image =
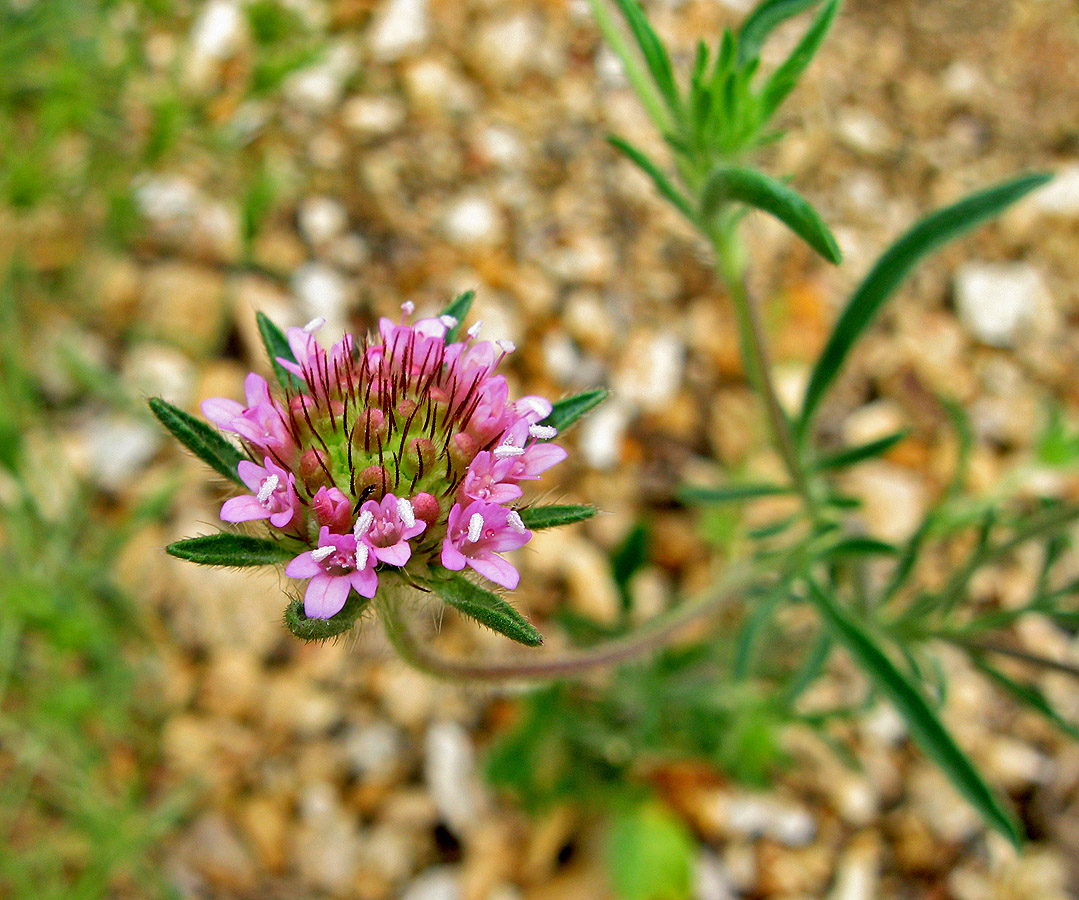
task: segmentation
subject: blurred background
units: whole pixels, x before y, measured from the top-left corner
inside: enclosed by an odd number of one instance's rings
[[[213,528],[226,488],[154,423],[144,400],[154,394],[193,412],[206,396],[239,396],[245,371],[265,369],[253,317],[259,309],[284,328],[324,315],[330,332],[365,329],[409,299],[427,314],[470,287],[487,337],[515,340],[514,387],[554,397],[602,383],[615,397],[567,439],[575,454],[544,481],[546,495],[603,509],[593,522],[541,534],[520,554],[519,606],[563,644],[553,618],[595,635],[663,611],[675,595],[707,585],[733,523],[719,516],[702,521],[670,499],[681,479],[724,471],[775,471],[738,358],[732,314],[712,279],[705,250],[604,137],[614,131],[662,158],[663,151],[579,0],[5,0],[0,7],[0,896],[14,898],[406,898],[412,900],[597,900],[617,889],[628,900],[831,897],[1057,898],[1079,888],[1079,749],[958,669],[946,718],[992,782],[1011,795],[1035,841],[1021,860],[994,842],[934,769],[906,746],[894,716],[878,706],[839,734],[861,763],[850,767],[820,742],[756,727],[711,759],[663,760],[604,732],[598,763],[581,778],[572,736],[550,726],[574,716],[573,696],[555,693],[527,702],[436,683],[394,661],[374,627],[338,644],[302,646],[283,629],[280,576],[199,568],[164,556],[165,543]],[[850,1],[785,115],[789,132],[766,163],[819,204],[847,256],[843,268],[829,271],[774,223],[753,215],[747,223],[753,288],[766,302],[783,391],[795,398],[841,301],[889,240],[928,209],[1026,168],[1057,171],[1057,182],[921,270],[860,353],[824,419],[825,434],[854,443],[912,424],[912,438],[851,476],[874,533],[906,537],[956,454],[934,395],[960,400],[974,422],[973,486],[989,492],[1005,477],[1039,479],[1060,493],[1078,493],[1079,341],[1079,11],[1071,0]],[[698,38],[711,39],[752,5],[744,0],[656,0],[645,5],[684,67]],[[692,862],[691,888],[654,887],[634,866],[640,837]],[[447,617],[436,640],[450,653],[499,654],[502,640]],[[608,860],[605,823],[646,784],[665,812],[639,814]],[[1024,638],[1062,659],[1079,660],[1074,636],[1036,623]],[[1045,677],[1064,710],[1079,713],[1073,685]],[[804,27],[798,22],[767,48],[779,59]],[[1007,571],[983,588],[1007,592]]]

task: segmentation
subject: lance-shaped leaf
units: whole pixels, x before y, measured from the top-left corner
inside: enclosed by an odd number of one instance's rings
[[[809,582],[810,596],[825,622],[835,637],[847,650],[879,691],[889,699],[906,722],[912,738],[939,767],[957,789],[978,811],[987,824],[998,831],[1018,847],[1022,845],[1023,838],[1017,825],[985,782],[970,760],[955,742],[919,689],[906,678],[870,635],[813,582]]]
[[[609,136],[608,141],[641,169],[652,181],[660,194],[671,203],[691,222],[695,222],[692,207],[688,199],[683,196],[660,169],[641,151],[626,141],[616,136]]]
[[[165,551],[178,558],[204,565],[239,567],[249,567],[279,564],[291,560],[297,553],[274,541],[247,535],[223,532],[213,534],[184,539],[168,545]]]
[[[238,463],[247,457],[227,441],[212,427],[160,398],[154,397],[148,401],[154,415],[184,446],[219,473],[237,483],[243,485],[237,470]]]
[[[354,627],[358,618],[371,603],[369,599],[361,597],[354,589],[349,595],[344,607],[335,615],[327,619],[310,618],[305,615],[303,600],[299,599],[293,600],[285,610],[284,621],[287,628],[296,636],[305,641],[325,641],[345,633]]]
[[[539,424],[556,428],[560,434],[607,398],[609,392],[603,388],[597,388],[554,402],[552,412]]]
[[[819,471],[833,470],[845,468],[865,460],[883,455],[910,434],[908,429],[903,429],[884,437],[833,453],[820,458],[813,467]]]
[[[530,646],[537,646],[543,643],[542,636],[523,616],[506,601],[492,592],[480,587],[460,575],[454,575],[447,580],[433,582],[431,586],[446,603],[465,615],[517,642]]]
[[[636,0],[614,0],[627,23],[639,47],[654,81],[673,115],[678,116],[679,100],[670,59],[662,42],[651,26]]]
[[[593,517],[597,511],[595,507],[586,505],[544,505],[530,507],[519,510],[519,514],[526,528],[533,530],[540,530],[586,520]]]
[[[972,654],[971,659],[979,670],[1016,699],[1033,709],[1070,737],[1079,741],[1079,727],[1066,719],[1053,707],[1044,694],[1036,685],[1019,682],[1006,675],[985,661],[981,654]]]
[[[448,329],[445,338],[446,343],[451,343],[457,340],[464,320],[470,311],[475,295],[475,290],[466,290],[460,294],[453,300],[440,312],[439,316],[449,316],[455,319],[456,323]]]
[[[818,4],[821,0],[763,0],[745,20],[739,33],[738,48],[738,60],[740,65],[759,56],[764,43],[771,32],[786,20]]]
[[[687,485],[680,487],[677,492],[677,496],[683,503],[698,504],[717,504],[741,502],[762,497],[790,494],[795,493],[792,487],[762,483],[749,483],[747,484],[734,484],[711,487]]]
[[[296,362],[285,335],[265,314],[260,311],[256,313],[257,326],[263,343],[272,365],[275,376],[282,389],[298,392],[303,391],[304,383],[281,365],[278,361],[279,357],[291,362]]]
[[[998,214],[1031,191],[1047,182],[1051,176],[1031,173],[974,194],[921,220],[883,254],[854,293],[837,322],[822,353],[814,367],[795,430],[800,439],[806,438],[813,417],[825,393],[834,380],[852,348],[896,289],[920,260],[942,245]]]
[[[807,30],[788,58],[775,71],[769,79],[762,91],[760,102],[761,112],[761,123],[767,122],[778,107],[798,83],[799,79],[814,57],[829,29],[838,10],[840,0],[831,0],[820,10]]]
[[[838,245],[830,231],[810,204],[792,189],[767,175],[745,167],[724,167],[714,169],[704,186],[701,197],[701,212],[705,221],[711,220],[728,201],[738,201],[769,213],[780,220],[831,263],[838,264],[842,258]]]

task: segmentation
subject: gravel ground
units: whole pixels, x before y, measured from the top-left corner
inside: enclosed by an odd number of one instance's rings
[[[545,489],[560,501],[595,503],[605,515],[561,533],[542,533],[517,559],[523,573],[518,605],[540,622],[561,605],[604,621],[618,608],[606,555],[642,516],[654,525],[654,560],[638,583],[643,608],[660,611],[675,592],[707,583],[710,563],[691,516],[668,501],[675,483],[720,463],[763,473],[776,468],[741,373],[731,310],[712,280],[704,248],[635,171],[604,143],[609,131],[663,154],[611,57],[600,49],[585,3],[572,0],[296,0],[327,51],[262,97],[246,96],[253,42],[237,1],[210,0],[173,32],[145,35],[158,75],[181,71],[185,90],[266,159],[278,192],[243,262],[243,199],[235,160],[195,146],[179,162],[138,173],[136,197],[142,228],[133,253],[96,252],[83,260],[89,315],[50,310],[38,317],[44,372],[50,348],[64,341],[119,371],[125,387],[194,409],[206,396],[236,396],[248,367],[262,368],[254,310],[290,326],[324,315],[331,331],[367,327],[408,298],[426,313],[473,286],[486,335],[516,341],[515,386],[553,397],[603,383],[615,398],[568,440],[575,452]],[[843,268],[828,269],[772,222],[752,215],[746,225],[754,292],[766,299],[784,395],[796,398],[840,302],[885,244],[924,211],[1023,169],[1054,169],[1057,182],[920,270],[857,356],[821,421],[827,440],[867,440],[910,422],[914,435],[885,459],[852,473],[850,490],[867,498],[870,529],[884,538],[903,538],[944,479],[955,450],[932,396],[944,392],[969,409],[977,437],[971,477],[982,491],[1024,467],[1051,393],[1071,416],[1078,414],[1079,218],[1079,14],[1067,0],[973,3],[851,0],[785,115],[789,133],[767,162],[820,206],[846,254]],[[363,900],[593,900],[608,896],[597,824],[590,810],[561,808],[530,819],[483,784],[476,763],[511,703],[430,680],[399,665],[372,627],[354,641],[302,647],[281,629],[281,577],[201,568],[166,557],[159,548],[214,523],[224,488],[137,415],[88,407],[60,422],[68,466],[95,481],[115,516],[177,475],[183,479],[169,520],[141,529],[118,560],[116,572],[155,630],[154,684],[168,712],[160,736],[162,784],[199,783],[194,813],[167,847],[163,866],[183,898],[359,898]],[[789,736],[798,764],[768,791],[749,791],[715,775],[673,778],[667,795],[700,839],[699,898],[1058,898],[1079,890],[1079,749],[997,697],[957,659],[944,658],[954,686],[945,717],[992,782],[1018,802],[1036,839],[1022,858],[990,835],[931,765],[910,750],[894,717],[881,708],[845,734],[863,765],[853,772],[807,735]],[[740,1],[651,2],[655,23],[684,63],[697,39],[734,20]],[[71,223],[43,215],[19,224],[34,265],[47,272],[84,246]],[[460,653],[499,654],[501,642],[448,619],[437,640]],[[1031,621],[1021,640],[1079,662],[1079,643],[1045,623]],[[1074,686],[1054,675],[1042,681],[1065,712],[1079,713]],[[1059,491],[1075,494],[1079,480],[1056,472]],[[783,30],[769,52],[789,48],[798,32]],[[985,589],[1006,592],[1010,570]]]

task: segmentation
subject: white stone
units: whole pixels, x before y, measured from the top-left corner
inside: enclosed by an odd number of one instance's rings
[[[428,37],[429,29],[427,0],[384,0],[376,13],[369,34],[370,49],[375,58],[382,62],[392,62],[398,60],[424,43]]]
[[[451,205],[444,218],[444,227],[447,237],[452,241],[462,247],[493,244],[498,242],[503,234],[498,211],[490,201],[485,198],[473,195],[460,198]]]
[[[455,868],[439,866],[429,869],[418,876],[409,884],[402,895],[400,900],[460,900],[461,895],[459,874]]]
[[[187,180],[178,176],[157,176],[148,179],[134,190],[135,203],[142,215],[156,223],[167,223],[183,218],[193,217],[200,203],[200,195],[198,189]]]
[[[345,279],[336,269],[317,262],[303,264],[295,273],[292,280],[292,288],[300,302],[305,320],[321,317],[327,320],[331,331],[338,330],[343,326],[347,310],[349,290]]]
[[[403,124],[406,118],[406,110],[404,105],[398,98],[390,96],[370,96],[358,95],[347,100],[342,109],[342,121],[345,127],[364,135],[375,137],[391,134]]]
[[[881,853],[879,845],[875,840],[855,838],[851,846],[839,861],[834,887],[829,895],[829,900],[875,900],[879,895],[879,888],[881,861]]]
[[[816,824],[811,814],[803,808],[766,795],[744,794],[729,799],[726,810],[729,830],[747,836],[766,835],[789,847],[807,846],[816,836]]]
[[[362,778],[380,777],[393,769],[403,753],[404,743],[400,732],[392,724],[382,721],[376,721],[351,728],[344,736],[344,747],[346,757],[354,774]]]
[[[1031,195],[1031,200],[1036,207],[1048,213],[1071,218],[1079,217],[1079,163],[1071,163],[1058,169],[1052,181]]]
[[[926,500],[925,485],[917,473],[879,460],[869,460],[849,471],[848,486],[851,492],[863,500],[865,524],[871,535],[886,541],[900,542],[910,537],[917,528],[922,518]]]
[[[984,263],[972,262],[963,265],[956,274],[954,285],[957,310],[963,325],[981,342],[996,347],[1012,347],[1037,324],[1051,314],[1052,302],[1039,270],[1025,263]]]
[[[192,398],[196,376],[195,367],[185,354],[169,345],[149,342],[142,342],[133,346],[126,354],[123,365],[123,380],[144,396],[159,396],[171,404],[185,408]]]
[[[320,62],[290,74],[282,86],[282,92],[287,101],[296,108],[315,115],[327,113],[339,103],[342,95],[345,81],[358,67],[358,58],[354,47],[347,43],[341,42],[331,47]]]
[[[133,478],[154,456],[162,442],[160,430],[143,421],[119,416],[111,416],[103,419],[94,419],[85,426],[83,432],[89,476],[102,488],[113,491],[119,490],[131,482]]]
[[[580,427],[579,447],[586,462],[595,469],[606,470],[614,468],[620,462],[622,443],[631,418],[630,408],[618,397],[611,397],[584,420]]]
[[[738,893],[722,860],[710,850],[702,850],[697,857],[694,872],[694,900],[736,900]]]
[[[233,0],[211,0],[203,6],[193,25],[190,37],[190,54],[187,61],[186,77],[189,83],[200,87],[205,86],[210,77],[214,64],[230,57],[240,48],[245,34],[244,17],[239,5]]]
[[[624,362],[615,376],[613,386],[617,395],[647,411],[656,411],[662,409],[676,396],[681,385],[685,364],[685,346],[679,337],[669,331],[653,334],[638,333],[631,338],[623,355]]]
[[[477,820],[484,803],[484,797],[477,778],[475,753],[468,734],[462,726],[455,722],[433,722],[428,729],[425,741],[424,775],[432,799],[441,819],[454,834],[465,835]]]
[[[843,423],[843,433],[845,446],[851,447],[872,442],[893,434],[902,428],[906,421],[902,410],[896,402],[886,399],[881,399],[865,405],[853,411]]]
[[[892,140],[887,128],[881,121],[866,111],[857,109],[846,109],[838,114],[837,131],[842,140],[855,150],[869,154],[879,154],[891,147]]]
[[[298,214],[299,228],[305,239],[313,245],[322,244],[338,236],[348,224],[348,216],[343,206],[334,199],[322,196],[308,197],[301,203]]]
[[[524,157],[524,149],[520,138],[517,133],[510,129],[502,126],[492,125],[483,131],[480,142],[484,153],[492,162],[508,169],[519,165]]]
[[[534,15],[526,12],[519,12],[487,23],[480,32],[475,46],[475,61],[481,71],[493,81],[513,82],[519,78],[535,60],[542,35],[539,22]]]

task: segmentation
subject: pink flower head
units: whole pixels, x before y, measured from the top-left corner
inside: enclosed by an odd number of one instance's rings
[[[291,350],[296,362],[280,357],[276,361],[289,372],[306,382],[310,389],[326,393],[336,381],[353,351],[353,336],[347,334],[326,353],[314,335],[325,323],[325,319],[317,318],[302,328],[290,328],[285,332]]]
[[[286,425],[285,413],[278,403],[271,397],[268,384],[265,379],[254,373],[249,373],[245,380],[246,407],[235,401],[224,398],[211,398],[202,403],[201,408],[206,417],[223,429],[238,434],[251,445],[265,453],[271,453],[283,457],[291,453],[295,443]]]
[[[533,535],[524,525],[519,514],[507,508],[477,500],[464,507],[455,503],[449,514],[447,533],[442,546],[441,561],[444,568],[459,571],[467,565],[484,577],[508,589],[514,589],[519,581],[519,574],[515,567],[497,554],[523,547]]]
[[[523,494],[522,489],[514,483],[505,483],[505,479],[513,465],[512,459],[497,460],[490,451],[481,451],[474,457],[467,470],[460,491],[462,501],[479,500],[487,503],[500,504],[515,500]]]
[[[524,480],[537,480],[543,472],[567,458],[567,451],[559,446],[547,442],[558,433],[553,427],[531,423],[526,419],[521,419],[507,431],[492,452],[495,459],[509,461],[503,480],[514,483]]]
[[[344,607],[351,589],[355,589],[361,597],[374,598],[377,587],[376,561],[370,547],[350,534],[342,535],[333,534],[324,525],[320,532],[317,548],[300,554],[289,563],[286,569],[286,576],[301,579],[310,579],[304,598],[304,611],[308,618],[326,619],[332,617]]]
[[[387,493],[381,501],[369,500],[363,504],[354,526],[354,536],[370,545],[374,555],[380,562],[399,567],[405,565],[411,557],[410,539],[422,533],[427,528],[427,523],[418,519],[410,501]]]
[[[320,487],[312,498],[310,503],[312,514],[317,524],[339,534],[348,533],[352,528],[351,504],[348,498],[336,487]]]
[[[301,504],[295,490],[295,476],[281,468],[267,456],[262,467],[243,459],[238,465],[238,474],[253,495],[244,495],[227,500],[222,507],[220,514],[221,520],[232,523],[266,519],[276,528],[283,528],[291,523],[296,524],[301,514]]]

